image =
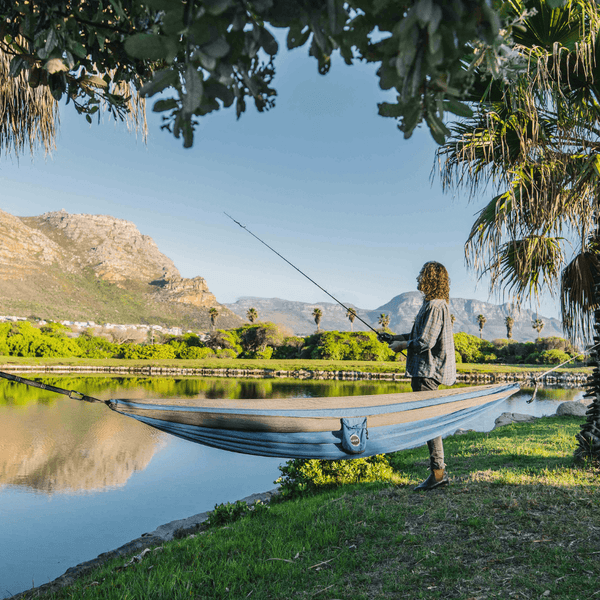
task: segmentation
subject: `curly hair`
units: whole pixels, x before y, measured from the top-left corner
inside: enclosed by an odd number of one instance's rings
[[[435,299],[442,299],[449,303],[450,279],[448,273],[445,267],[440,263],[431,261],[424,264],[417,278],[418,285],[417,289],[424,293],[426,302]]]

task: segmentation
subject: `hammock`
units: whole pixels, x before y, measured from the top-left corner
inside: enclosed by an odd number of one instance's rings
[[[473,419],[492,409],[521,388],[517,383],[421,392],[327,398],[303,398],[256,400],[169,400],[172,404],[164,405],[152,400],[141,403],[125,400],[110,400],[105,402],[111,409],[175,436],[200,444],[240,453],[272,457],[314,459],[347,459],[371,456],[421,446],[428,440],[453,433]]]
[[[314,459],[347,459],[377,455],[417,447],[438,436],[445,436],[497,406],[520,389],[519,384],[503,384],[420,392],[323,398],[295,398],[262,400],[171,399],[168,406],[152,400],[141,403],[120,399],[102,400],[74,391],[26,379],[0,371],[1,378],[66,395],[73,399],[90,402],[102,402],[114,411],[173,435],[200,444],[239,453],[272,457]]]

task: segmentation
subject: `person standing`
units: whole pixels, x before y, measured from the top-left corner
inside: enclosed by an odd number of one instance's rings
[[[379,335],[379,340],[389,343],[391,349],[396,352],[407,349],[406,373],[411,377],[411,386],[413,391],[437,390],[440,385],[452,386],[456,380],[456,368],[452,321],[449,310],[449,298],[450,280],[447,271],[443,265],[437,262],[427,262],[422,268],[417,278],[417,289],[424,294],[423,303],[416,317],[411,332],[407,334],[395,335],[384,333]],[[416,487],[414,491],[428,491],[449,483],[444,457],[443,441],[441,436],[427,442],[430,455],[430,476]]]

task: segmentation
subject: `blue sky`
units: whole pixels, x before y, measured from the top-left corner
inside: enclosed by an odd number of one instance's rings
[[[203,276],[220,303],[230,303],[243,296],[276,297],[307,302],[331,301],[325,294],[226,217],[224,211],[236,218],[337,298],[362,308],[375,309],[402,292],[415,290],[417,273],[424,262],[437,259],[449,269],[454,297],[499,301],[489,297],[487,281],[480,281],[465,267],[463,247],[477,212],[489,200],[491,192],[469,201],[465,194],[442,193],[439,177],[430,182],[436,146],[425,127],[406,141],[393,120],[377,116],[377,103],[388,98],[379,88],[372,67],[358,63],[351,67],[336,59],[328,76],[319,76],[314,59],[302,48],[291,52],[281,51],[276,63],[277,106],[260,115],[250,102],[246,113],[237,122],[233,108],[205,117],[197,131],[193,148],[187,150],[167,132],[160,131],[160,118],[148,108],[149,136],[147,145],[105,116],[102,123],[90,125],[69,106],[62,108],[58,147],[50,159],[40,154],[15,161],[3,156],[0,166],[3,210],[20,217],[63,209],[71,213],[107,214],[133,222],[143,234],[151,236],[164,254],[171,258],[184,277]],[[558,301],[546,296],[538,309],[544,317],[558,317]]]

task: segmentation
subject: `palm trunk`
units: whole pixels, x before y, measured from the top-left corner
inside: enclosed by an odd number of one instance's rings
[[[593,374],[589,376],[585,385],[588,389],[583,398],[593,398],[586,413],[586,420],[576,438],[578,445],[574,453],[575,461],[600,461],[600,347],[596,347],[590,354],[590,359],[594,366]],[[594,311],[594,330],[593,345],[600,344],[600,273],[598,261],[596,261],[593,277],[594,283],[594,303],[596,307]],[[597,238],[600,239],[600,215],[596,214]]]

